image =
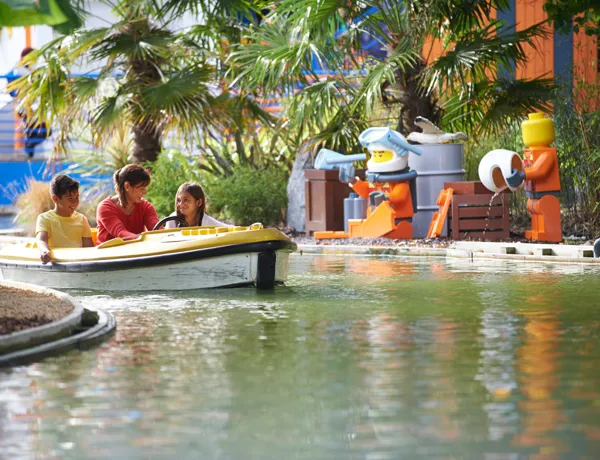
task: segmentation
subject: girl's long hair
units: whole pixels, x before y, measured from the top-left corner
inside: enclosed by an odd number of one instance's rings
[[[116,171],[113,176],[114,187],[116,192],[123,207],[127,206],[126,192],[124,185],[127,181],[133,188],[139,185],[148,186],[151,180],[150,174],[148,170],[142,166],[137,164],[129,164]]]
[[[196,218],[197,216],[196,226],[201,226],[205,212],[206,206],[206,199],[205,194],[201,186],[194,182],[186,182],[181,185],[178,190],[176,195],[175,202],[175,206],[176,212],[178,217],[185,218],[177,209],[177,196],[181,193],[186,192],[190,194],[196,200],[202,200],[202,205],[198,208]],[[179,227],[181,223],[176,222],[177,226]]]

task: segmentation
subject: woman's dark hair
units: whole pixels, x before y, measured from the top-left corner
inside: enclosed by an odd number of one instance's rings
[[[21,59],[22,59],[30,53],[34,51],[34,48],[30,47],[26,46],[28,47],[23,48],[22,52],[21,50],[21,56],[20,54]]]
[[[124,185],[127,181],[132,187],[143,186],[149,186],[151,179],[150,174],[148,170],[142,166],[137,164],[129,164],[116,171],[113,176],[115,191],[119,197],[122,206],[127,206],[126,194]]]
[[[79,188],[79,182],[66,175],[62,174],[57,174],[52,180],[50,186],[51,195],[55,195],[59,198],[61,198],[68,193],[78,192]]]
[[[205,213],[206,205],[206,199],[205,194],[201,186],[194,182],[186,182],[181,185],[178,190],[176,195],[175,202],[175,208],[177,209],[177,196],[181,193],[186,192],[190,194],[194,199],[203,201],[197,213],[197,219],[196,226],[201,226],[203,218]],[[178,216],[184,218],[182,214],[178,211],[176,211]],[[177,227],[181,223],[177,222]]]

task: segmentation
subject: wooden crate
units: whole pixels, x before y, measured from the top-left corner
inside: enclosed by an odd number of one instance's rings
[[[453,195],[449,219],[449,234],[453,239],[458,240],[473,238],[489,240],[495,240],[508,239],[510,235],[509,230],[509,195],[505,193],[494,195],[490,193],[488,194],[460,195]]]
[[[453,195],[490,195],[493,193],[485,187],[480,181],[462,181],[458,182],[444,182],[444,189],[452,188],[454,190]],[[500,193],[507,193],[509,189],[506,189]]]
[[[305,181],[305,232],[307,236],[312,236],[315,231],[344,231],[343,200],[348,197],[352,189],[345,183],[339,182],[339,169],[329,170],[323,170],[307,169],[304,171]],[[361,169],[356,169],[355,174],[359,177],[364,177],[365,170]]]

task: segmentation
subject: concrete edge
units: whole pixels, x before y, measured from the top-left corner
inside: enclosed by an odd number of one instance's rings
[[[116,321],[114,317],[111,313],[99,308],[89,310],[98,314],[98,321],[94,326],[73,335],[50,342],[39,345],[34,347],[16,351],[0,356],[0,368],[24,365],[44,359],[70,350],[77,349],[83,350],[88,349],[102,342],[111,336],[116,330]]]
[[[350,245],[339,246],[337,245],[320,245],[298,244],[298,253],[316,254],[341,255],[346,254],[369,255],[415,256],[445,257],[447,252],[445,248],[411,247],[370,246]]]
[[[79,326],[84,309],[75,299],[64,293],[51,289],[31,284],[11,281],[0,281],[0,285],[25,291],[33,292],[58,298],[69,303],[73,306],[73,311],[66,316],[50,323],[0,336],[0,355],[9,352],[29,347],[52,340],[69,335],[71,331]]]
[[[382,246],[350,246],[298,244],[298,253],[331,255],[379,255],[425,257],[441,257],[498,260],[520,261],[550,263],[561,263],[595,265],[600,265],[600,259],[587,257],[569,257],[553,255],[546,256],[542,255],[508,254],[488,253],[474,250],[451,248],[396,247]]]

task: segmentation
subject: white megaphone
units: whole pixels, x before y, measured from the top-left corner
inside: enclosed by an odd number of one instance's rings
[[[320,170],[332,170],[338,168],[338,170],[340,165],[366,160],[366,154],[362,154],[344,155],[328,149],[323,148],[318,153],[314,162],[315,169]]]

